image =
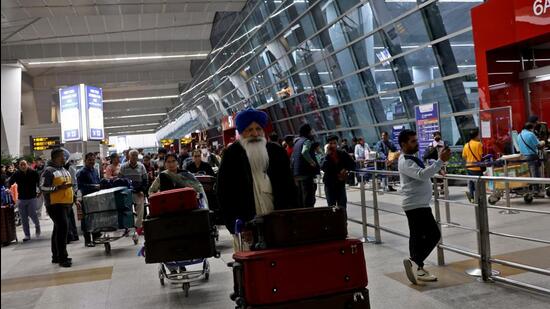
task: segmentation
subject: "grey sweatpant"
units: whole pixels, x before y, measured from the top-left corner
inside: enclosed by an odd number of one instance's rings
[[[36,210],[37,206],[37,198],[32,198],[34,199],[29,199],[25,200],[21,199],[18,200],[18,207],[24,233],[27,238],[30,238],[29,217],[31,218],[35,226],[36,233],[40,233],[40,225]]]

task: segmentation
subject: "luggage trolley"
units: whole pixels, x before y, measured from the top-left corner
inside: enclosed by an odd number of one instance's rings
[[[165,286],[165,279],[174,284],[182,283],[182,288],[185,294],[185,298],[189,296],[189,292],[192,282],[202,281],[200,280],[208,281],[210,273],[210,266],[207,258],[193,260],[161,263],[159,264],[158,275],[161,286]],[[187,270],[187,266],[198,265],[202,265],[202,269],[198,270]]]
[[[103,235],[93,240],[93,243],[97,245],[99,244],[103,244],[104,246],[106,256],[111,254],[111,245],[110,243],[122,238],[129,236],[130,231],[128,230],[124,230],[121,234],[121,230],[110,230],[106,231],[101,231],[101,233],[105,233]],[[134,232],[132,239],[134,243],[134,245],[137,245],[139,241],[138,236],[136,232]]]
[[[530,188],[529,183],[519,182],[487,181],[487,190],[490,194],[488,198],[489,204],[493,205],[497,203],[503,196],[507,197],[508,202],[510,198],[517,197],[523,197],[525,204],[531,204],[534,198],[534,194]],[[507,155],[500,158],[487,164],[488,166],[485,176],[525,177],[530,177],[529,169],[527,161],[522,159],[521,155],[517,154],[512,155]],[[508,196],[511,192],[514,196]]]

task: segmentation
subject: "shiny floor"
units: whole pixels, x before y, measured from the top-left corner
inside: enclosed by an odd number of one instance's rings
[[[228,296],[232,290],[232,274],[226,263],[231,261],[231,239],[225,228],[221,230],[219,245],[222,255],[220,259],[210,259],[211,272],[209,280],[193,283],[189,292],[189,297],[185,297],[181,284],[167,283],[162,287],[158,278],[158,265],[148,265],[137,254],[143,240],[136,247],[129,236],[112,243],[111,256],[106,255],[103,246],[85,248],[82,241],[69,244],[68,251],[73,260],[73,268],[64,269],[50,263],[50,235],[52,226],[49,219],[43,219],[43,237],[24,243],[14,243],[1,249],[1,308],[85,308],[235,308]],[[541,295],[498,283],[483,283],[465,274],[464,270],[477,267],[477,261],[451,252],[445,252],[445,266],[438,268],[435,252],[428,258],[428,268],[440,277],[438,282],[415,286],[409,284],[402,270],[402,259],[407,256],[408,240],[382,231],[382,244],[365,243],[364,247],[367,263],[372,308],[550,308],[550,296]],[[491,248],[493,256],[550,270],[550,246],[532,242],[495,236],[491,238]],[[490,224],[493,231],[545,239],[549,239],[548,229],[550,217],[522,212],[518,214],[500,214],[498,210],[490,210]],[[446,227],[442,230],[444,243],[475,252],[477,248],[475,233],[463,229]],[[550,277],[528,273],[515,269],[494,265],[504,276],[550,289]],[[475,218],[473,208],[463,205],[450,205],[451,215],[449,221],[468,227],[475,227]],[[408,234],[405,218],[397,214],[380,213],[380,225]],[[387,194],[379,196],[380,208],[400,213],[400,196]],[[360,202],[360,195],[357,189],[350,187],[348,213],[351,218],[361,220],[360,208],[350,204]],[[513,199],[512,206],[544,210],[550,210],[550,198],[536,200],[527,207],[521,199]],[[451,198],[464,202],[464,187],[452,187]],[[351,237],[362,237],[361,225],[350,222],[349,229]],[[367,193],[366,199],[367,205],[372,205],[371,193]],[[367,215],[369,223],[373,222],[372,212],[369,208]],[[326,205],[326,200],[319,198],[317,204],[321,206]],[[19,240],[23,236],[20,226],[18,230]],[[368,229],[369,236],[373,236],[373,229]]]

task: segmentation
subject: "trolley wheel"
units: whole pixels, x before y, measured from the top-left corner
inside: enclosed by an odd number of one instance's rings
[[[159,279],[161,286],[164,286],[165,284],[164,275],[161,269],[159,267],[159,271],[158,274],[159,272],[158,276],[159,274]]]
[[[220,258],[221,257],[221,253],[219,252],[215,252],[217,253],[213,256],[216,258]]]
[[[489,204],[494,205],[500,200],[500,198],[493,195],[490,195],[488,199]]]
[[[186,282],[184,284],[183,282],[182,288],[185,294],[185,297],[188,297],[189,296],[190,284],[191,283]]]
[[[550,197],[550,187],[549,187],[546,189],[546,193],[547,197]]]
[[[111,253],[111,246],[109,242],[105,242],[107,243],[104,243],[105,253],[106,255],[110,255]]]
[[[209,280],[209,272],[206,272],[205,275],[204,280],[207,281]]]
[[[526,204],[531,204],[533,202],[534,196],[531,194],[525,194],[523,197]]]

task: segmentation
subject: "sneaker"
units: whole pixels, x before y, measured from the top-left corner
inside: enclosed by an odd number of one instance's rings
[[[474,203],[474,199],[472,195],[468,192],[465,192],[466,195],[468,200],[470,203]]]
[[[416,274],[413,270],[413,265],[417,265],[410,259],[404,259],[403,262],[405,270],[407,277],[411,283],[416,285],[417,283]]]
[[[23,238],[23,242],[26,242],[30,240],[31,239],[30,236],[27,236]]]
[[[437,277],[436,276],[431,274],[426,270],[422,268],[419,268],[416,273],[416,275],[417,279],[421,281],[430,282],[437,281]]]
[[[388,186],[388,191],[391,192],[396,192],[397,190],[392,187],[393,186]]]
[[[91,242],[89,242],[84,245],[87,247],[95,247],[95,243]]]

